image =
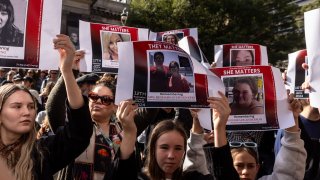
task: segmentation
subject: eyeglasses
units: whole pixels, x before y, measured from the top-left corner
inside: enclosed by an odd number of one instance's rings
[[[114,100],[112,96],[100,96],[92,92],[91,92],[88,94],[88,98],[95,103],[98,101],[99,98],[102,104],[107,106],[114,102]]]
[[[257,154],[257,158],[259,159],[258,154],[259,156],[258,151],[258,145],[254,142],[229,142],[230,149],[231,148],[236,148],[245,147],[253,149],[256,153]]]

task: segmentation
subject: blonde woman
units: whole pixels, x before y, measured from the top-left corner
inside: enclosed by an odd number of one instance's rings
[[[71,162],[75,158],[85,149],[89,142],[90,137],[92,133],[92,124],[90,120],[90,114],[72,73],[72,62],[75,50],[68,36],[62,35],[57,35],[53,42],[55,49],[59,50],[60,56],[60,67],[66,86],[68,97],[68,111],[69,123],[57,131],[55,135],[47,138],[43,138],[36,140],[35,122],[36,110],[36,101],[30,93],[28,89],[20,85],[11,84],[7,84],[0,87],[0,158],[5,164],[6,168],[10,170],[16,180],[30,180],[34,179],[49,180],[53,179],[53,174]]]

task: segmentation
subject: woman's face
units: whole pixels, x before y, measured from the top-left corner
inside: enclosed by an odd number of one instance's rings
[[[182,163],[185,151],[184,143],[184,139],[183,136],[181,136],[179,132],[175,131],[170,131],[161,135],[158,139],[156,143],[156,159],[157,163],[160,168],[165,174],[166,178],[171,178],[173,173],[179,168]]]
[[[242,151],[234,156],[233,159],[233,163],[235,168],[239,175],[240,179],[249,180],[255,180],[259,169],[259,165],[256,162],[255,158],[252,156],[246,151]]]
[[[30,94],[21,90],[18,90],[8,97],[6,101],[4,102],[0,115],[1,129],[1,133],[5,132],[6,134],[16,136],[20,136],[31,131],[33,128],[36,115],[36,111],[35,104]]]
[[[166,39],[166,42],[173,44],[176,44],[175,37],[174,35],[168,35]]]
[[[107,117],[110,117],[115,111],[116,107],[117,106],[112,103],[109,105],[102,104],[101,99],[99,99],[95,102],[93,102],[89,97],[89,109],[91,113],[91,117],[96,121],[105,121]],[[102,86],[97,86],[91,91],[95,94],[99,96],[109,96],[114,97],[112,92],[108,87]]]
[[[122,42],[122,40],[118,34],[113,33],[110,37],[110,42],[109,47],[112,53],[117,54],[118,54],[118,48],[117,44],[118,42]]]
[[[4,27],[6,24],[9,18],[8,12],[6,11],[0,11],[0,29]]]
[[[169,67],[169,69],[172,74],[176,74],[179,73],[179,68],[176,66],[173,66]]]
[[[253,59],[250,52],[247,50],[239,50],[236,57],[235,58],[237,67],[238,66],[252,65]]]
[[[253,97],[253,94],[251,89],[249,85],[245,83],[237,83],[235,87],[234,88],[233,93],[235,102],[242,107],[249,107],[251,105]]]

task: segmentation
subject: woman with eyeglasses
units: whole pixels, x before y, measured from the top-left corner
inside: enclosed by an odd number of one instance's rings
[[[90,143],[87,149],[70,164],[59,173],[57,179],[102,179],[104,176],[111,177],[111,167],[115,154],[120,146],[122,138],[121,133],[122,129],[115,116],[115,113],[118,107],[114,104],[115,90],[116,90],[114,78],[111,77],[104,80],[99,80],[90,93],[88,93],[89,105],[89,109],[93,126],[93,133],[91,137]],[[48,118],[51,127],[54,133],[58,130],[60,126],[64,125],[66,120],[65,111],[65,107],[63,99],[66,97],[66,92],[64,88],[64,81],[60,78],[52,90],[48,98],[46,106]],[[76,56],[73,63],[74,75],[76,76],[79,72],[79,56],[85,55],[81,52],[76,52]],[[53,98],[59,95],[59,99]]]
[[[215,174],[214,175],[217,180],[232,180],[236,179],[255,180],[259,169],[257,153],[254,149],[255,145],[248,143],[234,143],[230,152],[230,146],[226,137],[226,126],[229,115],[231,111],[228,104],[228,99],[224,96],[222,94],[220,99],[215,97],[209,98],[210,107],[216,108],[213,111],[215,146],[213,153],[214,170]],[[275,161],[273,172],[271,175],[262,176],[259,180],[290,180],[294,179],[298,180],[303,179],[305,170],[306,156],[306,152],[304,148],[304,143],[300,136],[301,132],[298,125],[298,116],[301,111],[299,101],[293,98],[292,93],[288,99],[294,115],[295,122],[296,124],[292,127],[286,129],[285,132],[284,137],[281,141],[283,145]]]

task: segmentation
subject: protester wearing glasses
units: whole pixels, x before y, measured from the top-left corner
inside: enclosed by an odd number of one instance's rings
[[[86,150],[65,168],[58,173],[57,179],[101,179],[106,175],[107,177],[111,176],[111,166],[115,154],[120,146],[122,138],[121,133],[121,128],[119,123],[116,119],[115,114],[117,107],[114,103],[115,93],[115,82],[114,78],[109,78],[98,81],[95,87],[88,93],[89,103],[89,109],[93,125],[93,133],[91,137],[90,143]],[[66,120],[65,113],[65,107],[63,100],[66,96],[66,92],[64,88],[64,81],[60,78],[52,90],[48,98],[46,106],[48,118],[53,132],[56,132],[60,126],[64,125]],[[83,56],[84,54],[80,52],[76,52],[76,56],[74,60],[74,75],[78,74],[79,66],[78,55]],[[53,98],[58,95],[60,99]]]
[[[245,143],[238,145],[235,149],[230,151],[230,147],[227,142],[226,133],[226,124],[231,111],[229,107],[227,98],[221,94],[221,98],[209,98],[210,107],[214,107],[213,113],[215,140],[215,147],[213,152],[214,170],[214,175],[217,180],[229,180],[238,179],[255,180],[259,169],[258,159],[257,154],[249,145]],[[291,180],[293,179],[302,180],[305,172],[306,152],[303,146],[304,145],[303,141],[300,137],[300,130],[298,124],[298,116],[301,110],[299,101],[293,99],[293,95],[290,95],[289,100],[290,106],[293,112],[296,125],[285,130],[284,136],[281,141],[282,142],[282,146],[278,155],[276,158],[272,174],[261,177],[260,180]]]

